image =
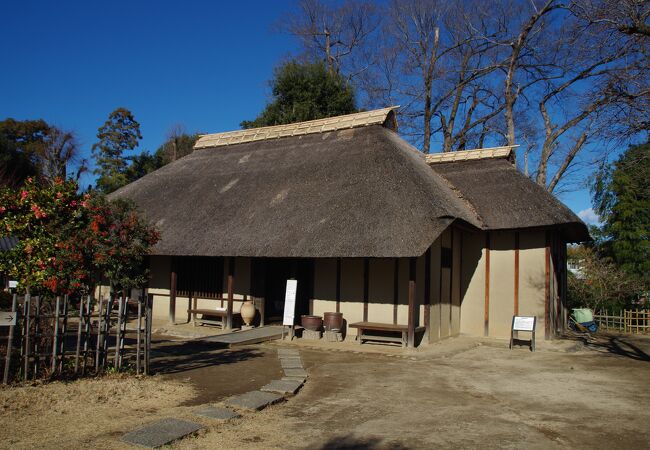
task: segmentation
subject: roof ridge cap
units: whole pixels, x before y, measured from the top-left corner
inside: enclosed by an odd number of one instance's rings
[[[194,149],[200,149],[231,145],[248,142],[273,139],[334,131],[362,127],[372,125],[381,125],[394,131],[398,128],[394,111],[400,106],[390,106],[385,108],[367,111],[288,124],[229,131],[217,133],[201,135],[195,144]]]
[[[425,159],[428,164],[433,164],[451,162],[458,162],[474,160],[493,159],[507,159],[513,162],[513,149],[519,147],[519,145],[509,145],[503,146],[455,151],[430,154],[425,154]]]

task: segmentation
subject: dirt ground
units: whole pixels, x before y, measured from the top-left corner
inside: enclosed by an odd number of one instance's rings
[[[194,404],[217,401],[234,391],[260,386],[279,372],[276,355],[277,343],[232,350],[204,348],[192,353],[187,345],[166,339],[156,361],[164,374],[144,379],[105,379],[0,390],[1,441],[14,448],[128,448],[118,440],[122,432],[163,417],[187,418],[204,424],[205,430],[172,446],[181,449],[214,448],[292,448],[341,449],[497,447],[536,448],[650,448],[648,375],[650,371],[650,339],[604,335],[590,342],[566,341],[545,345],[535,354],[522,347],[509,351],[505,342],[455,338],[414,353],[394,350],[383,352],[376,346],[361,346],[373,351],[361,351],[345,346],[342,352],[333,345],[320,348],[299,346],[310,377],[296,397],[258,413],[244,413],[242,418],[228,423],[218,423],[192,415]]]

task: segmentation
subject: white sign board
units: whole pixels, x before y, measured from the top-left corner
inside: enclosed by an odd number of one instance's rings
[[[13,312],[0,312],[0,326],[12,326],[16,325],[17,315],[17,313]]]
[[[530,332],[534,331],[535,325],[535,316],[515,316],[513,319],[513,323],[512,327],[513,331],[530,331]]]
[[[8,284],[8,288],[12,289],[13,288],[17,288],[18,284],[18,282],[13,280],[10,280]]]
[[[287,280],[284,307],[283,321],[283,325],[288,326],[294,326],[295,304],[297,288],[297,280],[293,279]]]

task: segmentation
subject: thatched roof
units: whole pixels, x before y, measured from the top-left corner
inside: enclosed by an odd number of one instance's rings
[[[432,163],[431,166],[434,171],[449,181],[464,199],[470,203],[475,210],[483,229],[490,230],[531,228],[557,226],[562,229],[567,240],[576,242],[589,240],[589,235],[585,224],[568,208],[552,195],[518,171],[509,159],[509,154],[500,158],[491,157],[480,160],[471,160],[447,163]]]
[[[161,231],[161,240],[154,249],[154,254],[171,255],[297,257],[402,257],[421,255],[452,221],[459,222],[470,228],[480,229],[492,223],[481,216],[482,207],[468,203],[447,172],[431,169],[423,155],[394,133],[394,113],[388,108],[356,117],[344,116],[344,120],[330,121],[330,131],[313,131],[269,139],[254,139],[255,134],[206,135],[197,145],[196,151],[116,191],[111,197],[129,198],[135,201],[141,212]],[[555,224],[546,219],[540,225],[558,225],[575,219],[558,213]],[[545,202],[552,196],[527,187],[523,191],[543,196]],[[560,203],[554,202],[552,207],[566,210]],[[218,146],[204,147],[209,141]],[[448,163],[449,169],[461,163]],[[236,139],[248,140],[236,144]],[[293,130],[304,129],[293,125]]]

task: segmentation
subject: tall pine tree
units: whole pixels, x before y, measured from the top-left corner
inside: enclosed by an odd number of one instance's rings
[[[118,108],[109,115],[108,120],[98,130],[97,137],[99,141],[93,145],[92,150],[97,166],[94,172],[98,176],[96,184],[98,190],[104,193],[109,193],[128,183],[126,172],[128,167],[128,159],[124,153],[135,149],[142,138],[140,131],[140,126],[130,111],[124,108]]]

